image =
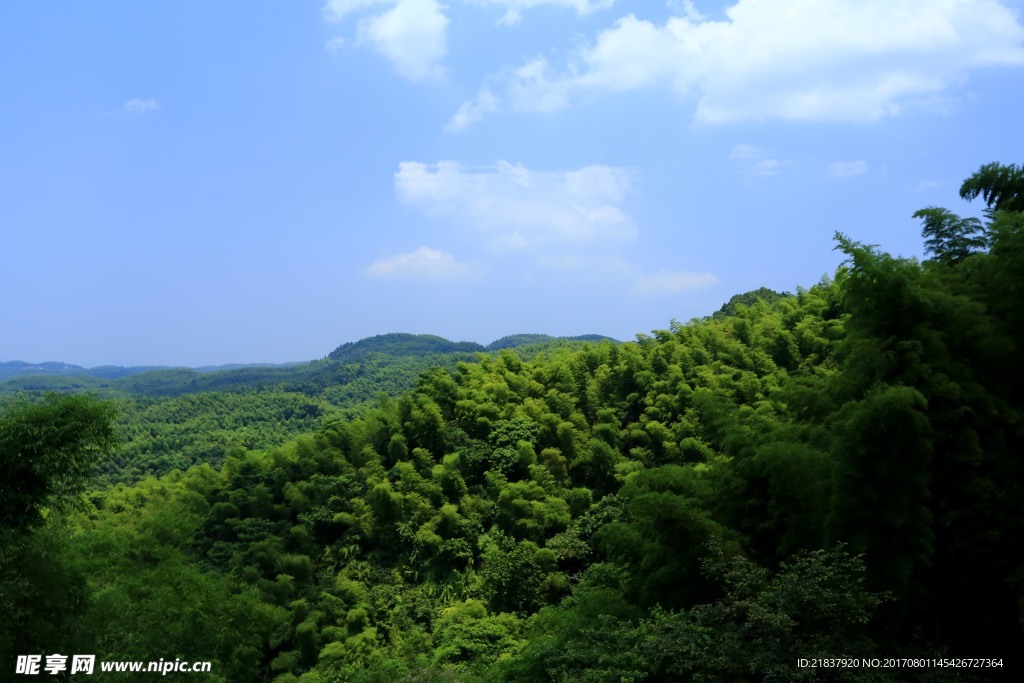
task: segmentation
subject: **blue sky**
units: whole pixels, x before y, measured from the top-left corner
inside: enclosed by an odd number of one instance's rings
[[[617,0],[314,0],[289,2],[156,0],[152,2],[2,3],[0,16],[0,359],[118,365],[296,361],[322,357],[340,343],[396,330],[486,342],[510,333],[605,334],[622,339],[710,313],[733,294],[763,286],[783,291],[812,285],[839,265],[832,237],[836,230],[902,255],[921,256],[916,209],[935,204],[976,216],[956,195],[961,180],[986,162],[1021,163],[1024,78],[1024,3],[1019,0],[759,0],[640,2]]]

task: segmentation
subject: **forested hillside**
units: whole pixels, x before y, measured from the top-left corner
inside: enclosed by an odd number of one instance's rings
[[[93,391],[117,404],[120,447],[96,464],[96,484],[133,483],[148,475],[158,476],[204,462],[218,467],[230,450],[260,450],[278,446],[299,435],[316,430],[324,419],[345,419],[362,414],[382,394],[396,396],[414,387],[420,374],[435,368],[453,369],[458,362],[475,360],[478,354],[515,344],[526,357],[550,347],[573,348],[588,340],[608,338],[594,335],[566,339],[544,335],[514,335],[485,346],[469,342],[452,342],[437,336],[396,333],[372,337],[340,346],[324,360],[278,365],[219,366],[214,368],[84,368],[55,363],[7,363],[11,376],[0,382],[0,395],[40,395],[46,391],[69,392]],[[65,370],[47,376],[46,369]]]
[[[26,652],[95,652],[108,659],[212,659],[214,680],[318,683],[330,681],[614,681],[987,680],[1006,676],[1024,648],[1024,521],[1022,360],[1024,259],[1024,169],[991,164],[967,179],[960,194],[987,206],[983,222],[933,207],[919,211],[928,260],[904,259],[837,233],[842,264],[833,277],[789,295],[763,290],[732,299],[720,312],[617,344],[605,341],[523,354],[513,347],[421,373],[415,388],[354,415],[335,417],[280,447],[227,442],[216,467],[184,451],[164,476],[81,493],[77,480],[47,487],[47,468],[38,468],[39,489],[0,488],[5,499],[0,560],[0,662]],[[15,404],[0,422],[0,472],[14,482],[35,411],[84,410],[53,394],[42,402]],[[1003,668],[796,668],[798,658],[994,658]],[[272,419],[301,426],[330,410],[329,382],[316,399],[297,400]],[[37,457],[75,462],[96,450],[60,437]],[[239,392],[231,404],[200,404],[196,413],[242,420],[249,394]],[[154,422],[176,423],[170,404],[153,403]],[[88,425],[110,420],[97,405]],[[276,411],[255,401],[254,416]]]
[[[381,394],[397,395],[412,388],[420,374],[434,367],[453,368],[456,362],[472,360],[477,356],[471,351],[396,353],[393,347],[377,344],[376,338],[362,341],[376,350],[345,361],[328,359],[285,366],[252,366],[225,370],[201,371],[184,368],[146,370],[109,378],[82,374],[55,376],[27,374],[0,381],[0,396],[35,396],[47,391],[68,392],[91,391],[117,404],[120,447],[96,463],[97,484],[117,482],[132,483],[147,475],[162,475],[175,468],[183,469],[204,462],[219,467],[226,453],[233,449],[258,450],[280,445],[297,436],[315,430],[325,418],[358,415]]]

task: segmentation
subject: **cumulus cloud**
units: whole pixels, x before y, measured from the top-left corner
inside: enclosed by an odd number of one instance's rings
[[[633,284],[633,291],[638,294],[647,295],[674,293],[704,289],[711,287],[718,283],[719,279],[711,273],[706,272],[702,273],[682,271],[661,271],[653,274],[637,277]]]
[[[357,39],[360,44],[367,45],[388,59],[398,74],[412,81],[438,80],[443,78],[445,72],[440,62],[446,53],[446,37],[449,21],[436,0],[328,0],[322,8],[323,17],[329,22],[340,22],[350,14],[382,6],[390,6],[387,10],[359,20],[357,26]]]
[[[435,0],[400,0],[392,9],[382,14],[360,22],[359,37],[369,43],[379,52],[392,61],[395,70],[401,75],[413,81],[440,79],[445,73],[439,62],[446,53],[446,30],[449,22]]]
[[[826,175],[835,178],[845,178],[867,173],[867,162],[860,160],[856,161],[837,161],[829,163],[826,169]]]
[[[136,115],[159,110],[160,106],[158,100],[152,98],[147,99],[133,99],[124,103],[123,110],[130,115]]]
[[[444,161],[432,164],[408,161],[400,164],[395,176],[396,192],[400,200],[431,216],[454,219],[481,233],[492,249],[500,251],[527,249],[543,245],[597,245],[631,239],[637,233],[634,223],[620,206],[631,187],[631,175],[624,169],[605,166],[590,166],[568,171],[535,171],[503,161],[491,168],[468,169],[456,162]]]
[[[708,20],[687,3],[662,24],[627,15],[577,51],[574,58],[556,73],[543,60],[529,59],[522,68],[495,75],[476,98],[459,110],[481,114],[489,110],[544,111],[567,106],[573,98],[592,92],[622,92],[648,87],[667,87],[696,102],[694,118],[697,123],[716,124],[763,120],[869,122],[896,115],[910,107],[937,107],[948,89],[964,80],[971,69],[993,65],[1024,66],[1024,30],[1014,13],[999,0],[736,0],[722,20]],[[487,92],[494,100],[486,104],[480,98]],[[472,117],[462,116],[463,126],[472,122]],[[449,126],[459,128],[454,118]]]
[[[451,254],[423,246],[412,252],[399,254],[392,257],[376,261],[363,270],[370,277],[385,279],[465,280],[477,277],[480,273],[473,265],[459,261]]]

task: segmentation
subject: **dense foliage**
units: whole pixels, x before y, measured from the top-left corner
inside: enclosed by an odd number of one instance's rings
[[[975,222],[932,208],[921,211],[929,260],[902,259],[837,234],[845,261],[834,277],[790,296],[764,290],[735,298],[718,314],[616,344],[608,341],[527,354],[513,348],[423,373],[414,389],[350,417],[323,420],[317,429],[276,448],[228,443],[216,469],[194,454],[164,476],[90,492],[79,511],[56,516],[0,557],[6,600],[22,594],[68,596],[61,609],[42,603],[40,627],[17,632],[18,652],[95,651],[110,659],[213,659],[215,680],[296,682],[409,680],[616,681],[971,680],[973,671],[940,669],[797,669],[798,657],[994,657],[1006,660],[1022,650],[1024,499],[1020,454],[1024,452],[1021,289],[1024,282],[1024,217],[1015,202],[1021,191],[1018,171],[986,166],[964,184],[964,196],[987,201],[986,221]],[[299,421],[324,406],[307,397],[290,408]],[[196,395],[196,414],[215,415],[220,408]],[[259,395],[240,394],[226,416],[244,416],[243,402]],[[174,421],[173,409],[153,419]]]

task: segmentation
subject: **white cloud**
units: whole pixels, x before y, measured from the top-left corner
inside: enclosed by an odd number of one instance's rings
[[[133,99],[124,103],[123,110],[130,115],[137,115],[152,111],[158,111],[160,108],[159,101],[153,98],[147,99]]]
[[[360,39],[366,41],[392,62],[395,70],[401,75],[413,81],[436,80],[443,78],[444,70],[439,63],[446,53],[446,30],[449,23],[435,0],[400,0],[390,11],[359,22],[358,32]]]
[[[446,130],[451,132],[461,130],[468,127],[482,119],[485,114],[499,110],[499,100],[485,85],[473,100],[464,102],[446,126]]]
[[[696,102],[694,118],[698,123],[715,124],[762,120],[869,122],[896,115],[910,107],[942,107],[947,90],[964,81],[970,69],[991,65],[1024,66],[1024,30],[1014,12],[997,0],[736,0],[722,21],[705,19],[689,3],[662,24],[627,15],[580,50],[561,72],[553,74],[542,59],[530,58],[522,68],[493,76],[489,89],[502,95],[489,107],[477,106],[475,110],[547,111],[566,106],[576,97],[590,92],[621,92],[647,87],[667,87]]]
[[[521,111],[550,112],[565,108],[569,102],[569,88],[567,83],[557,78],[553,79],[549,77],[549,65],[544,57],[537,57],[512,70],[507,89],[507,95],[513,109]]]
[[[391,8],[359,20],[357,26],[358,43],[367,45],[390,60],[397,74],[414,81],[438,80],[444,77],[444,68],[439,63],[446,53],[446,37],[449,21],[436,0],[328,0],[322,7],[323,18],[329,22],[339,22],[351,14],[384,5]],[[333,49],[340,46],[336,37],[328,43],[328,48]]]
[[[661,271],[653,274],[637,277],[633,284],[633,291],[638,294],[645,295],[650,295],[668,293],[675,293],[705,289],[713,286],[720,281],[714,274],[706,272],[702,273],[680,271]]]
[[[515,9],[510,9],[498,20],[497,24],[504,26],[515,26],[521,23],[521,15],[519,11]]]
[[[845,178],[867,173],[867,162],[860,160],[855,161],[837,161],[829,163],[826,169],[826,175],[830,177],[839,178]]]
[[[370,277],[386,279],[420,279],[443,280],[463,280],[475,278],[479,275],[477,268],[470,264],[458,261],[451,254],[423,246],[412,252],[399,254],[389,258],[376,261],[363,270]]]
[[[571,83],[556,77],[552,78],[547,60],[542,57],[537,57],[516,68],[491,77],[488,83],[484,83],[474,98],[463,103],[446,125],[446,130],[456,132],[464,129],[479,121],[485,114],[504,109],[522,112],[546,113],[563,109],[569,105],[572,91]],[[500,97],[494,93],[496,88],[504,91]],[[492,83],[498,87],[492,89]]]
[[[637,233],[632,220],[620,206],[631,187],[630,174],[624,169],[605,166],[590,166],[571,171],[531,171],[520,164],[514,165],[501,161],[493,168],[467,169],[455,162],[443,161],[433,165],[416,162],[401,162],[395,176],[396,191],[400,200],[431,216],[453,219],[469,226],[482,234],[491,248],[500,251],[527,249],[543,245],[598,245],[630,239]]]

